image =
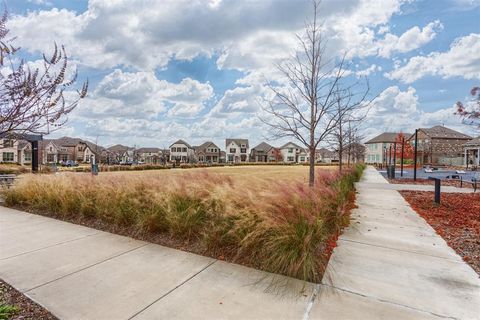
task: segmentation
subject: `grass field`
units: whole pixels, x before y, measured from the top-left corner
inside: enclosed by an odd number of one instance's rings
[[[201,169],[156,170],[141,172],[115,172],[103,173],[95,177],[87,173],[61,173],[53,175],[24,175],[14,187],[3,191],[7,205],[98,228],[210,256],[309,281],[320,281],[331,251],[341,229],[348,224],[348,212],[354,196],[353,183],[360,175],[362,167],[351,168],[340,176],[335,167],[317,168],[315,186],[312,190],[307,184],[308,166],[243,166],[238,167],[217,167]]]

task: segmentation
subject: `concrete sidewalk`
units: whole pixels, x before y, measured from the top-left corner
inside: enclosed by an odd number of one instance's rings
[[[314,293],[314,284],[276,275],[272,286],[272,275],[261,271],[225,262],[76,225],[7,208],[0,206],[0,278],[45,307],[61,319],[191,319],[195,318],[224,319],[302,319]]]
[[[390,190],[394,190],[398,191],[402,190],[421,191],[434,191],[434,185],[404,184],[397,184],[381,182],[358,182],[357,185],[357,189],[361,188],[362,189],[373,189]],[[473,193],[474,189],[469,187],[461,188],[456,187],[452,186],[441,186],[441,192],[452,193]]]
[[[389,190],[387,181],[375,169],[368,167],[357,187],[357,202],[358,208],[354,210],[351,225],[342,235],[329,263],[320,294],[310,314],[310,318],[343,319],[480,319],[480,278],[409,205],[397,191]]]
[[[367,169],[358,189],[358,209],[354,210],[352,224],[341,237],[331,259],[322,286],[278,276],[273,287],[271,274],[197,255],[11,209],[0,207],[0,277],[48,309],[61,319],[169,319],[384,319],[478,319],[480,314],[480,281],[477,274],[410,208],[397,191],[368,187],[368,183],[389,184],[374,169]],[[298,293],[303,287],[303,295]]]

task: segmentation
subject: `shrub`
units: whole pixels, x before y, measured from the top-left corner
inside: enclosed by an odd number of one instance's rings
[[[353,185],[360,177],[363,167],[347,168],[341,176],[336,170],[318,170],[314,188],[309,188],[304,177],[283,179],[276,176],[258,178],[254,175],[238,176],[213,173],[209,170],[179,171],[168,173],[131,174],[115,173],[96,176],[67,173],[55,175],[29,175],[17,182],[13,188],[3,190],[6,205],[20,207],[76,222],[94,221],[93,225],[114,232],[120,229],[132,236],[149,235],[163,235],[175,240],[192,251],[252,266],[268,271],[311,281],[320,281],[327,262],[331,247],[342,228],[348,224],[348,212],[354,195]],[[170,239],[160,243],[172,245]]]

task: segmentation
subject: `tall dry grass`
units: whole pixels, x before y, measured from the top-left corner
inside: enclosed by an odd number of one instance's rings
[[[348,210],[353,194],[353,182],[359,178],[362,168],[358,167],[348,170],[341,176],[334,170],[318,170],[314,188],[309,188],[305,182],[277,177],[234,176],[212,172],[207,170],[168,175],[153,172],[141,174],[107,174],[96,177],[80,174],[26,176],[13,187],[3,191],[6,205],[25,209],[69,221],[85,223],[115,232],[119,230],[141,238],[157,236],[161,243],[178,246],[191,251],[240,263],[268,271],[316,282],[320,281],[332,246],[332,240],[348,222]]]

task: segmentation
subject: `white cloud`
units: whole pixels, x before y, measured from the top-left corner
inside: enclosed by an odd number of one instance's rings
[[[157,79],[153,72],[124,72],[118,68],[103,78],[93,92],[82,104],[78,111],[79,115],[86,117],[115,117],[148,118],[156,117],[171,106],[167,114],[172,116],[187,117],[196,116],[204,107],[204,103],[213,97],[213,87],[208,83],[202,83],[187,77],[177,84]]]
[[[83,64],[97,68],[110,68],[125,66],[147,71],[165,67],[171,58],[189,60],[200,55],[211,56],[216,53],[221,53],[217,64],[222,68],[231,68],[250,71],[262,67],[271,67],[272,63],[288,56],[294,44],[294,33],[303,30],[305,18],[311,16],[311,2],[306,0],[290,1],[265,0],[252,2],[232,1],[205,1],[169,0],[146,3],[142,0],[118,1],[90,0],[87,11],[80,14],[63,9],[55,9],[29,12],[24,16],[13,16],[8,23],[20,46],[32,52],[48,52],[55,41],[66,45],[68,52]],[[383,0],[379,2],[364,0],[322,1],[320,13],[325,25],[326,36],[337,53],[346,49],[357,55],[372,55],[377,53],[374,28],[386,25],[393,14],[400,12],[400,7],[406,0]]]
[[[379,56],[389,58],[393,53],[398,52],[402,53],[411,51],[419,48],[434,39],[438,31],[443,30],[443,25],[437,20],[428,24],[422,29],[417,26],[413,27],[405,32],[399,37],[390,33],[386,34],[384,39],[378,42],[379,50]]]
[[[416,89],[410,86],[404,92],[398,86],[391,86],[382,91],[378,97],[373,102],[368,116],[364,122],[365,135],[367,139],[386,131],[402,131],[408,133],[413,133],[416,128],[425,127],[431,127],[437,125],[445,125],[453,129],[461,131],[465,131],[465,127],[462,123],[460,117],[454,115],[456,108],[455,106],[446,106],[435,111],[429,112],[422,109]]]
[[[381,71],[382,69],[381,67],[374,64],[371,65],[371,66],[365,69],[354,72],[356,73],[354,74],[358,77],[370,76],[369,75],[378,71]]]
[[[445,52],[433,52],[426,56],[417,56],[412,58],[403,66],[398,66],[392,71],[385,75],[390,79],[395,80],[399,80],[405,83],[411,83],[425,76],[432,75],[438,75],[447,78],[458,76],[467,79],[480,79],[480,47],[480,34],[473,34],[458,38],[450,45],[450,49]]]

